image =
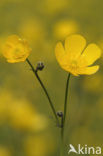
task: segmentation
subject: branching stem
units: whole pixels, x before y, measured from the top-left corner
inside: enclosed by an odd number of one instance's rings
[[[56,111],[50,97],[47,90],[44,85],[39,76],[36,70],[35,68],[34,70],[34,68],[30,61],[28,60],[30,59],[26,59],[27,62],[31,68],[33,72],[40,84],[48,100],[53,113],[58,125],[59,125],[59,122]]]

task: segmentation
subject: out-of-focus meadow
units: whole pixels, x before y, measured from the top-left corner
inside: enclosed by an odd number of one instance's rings
[[[55,104],[56,110],[62,110],[64,99],[64,92],[67,74],[66,72],[62,70],[56,61],[54,51],[55,45],[58,40],[64,40],[67,35],[74,33],[79,33],[86,37],[89,42],[94,42],[98,44],[103,48],[103,0],[1,0],[0,3],[0,78],[0,156],[55,156],[59,155],[60,145],[60,138],[59,129],[56,127],[49,104],[40,86],[26,62],[20,63],[10,64],[2,57],[1,50],[1,46],[5,37],[12,34],[16,34],[27,39],[32,48],[32,52],[29,58],[35,67],[38,61],[43,61],[45,65],[44,71],[38,73],[45,84]],[[69,103],[65,133],[65,156],[68,155],[68,145],[70,143],[76,146],[80,143],[82,145],[86,144],[89,146],[102,146],[103,140],[103,68],[103,58],[98,62],[101,66],[99,72],[92,76],[87,76],[73,77],[72,75],[70,86]]]

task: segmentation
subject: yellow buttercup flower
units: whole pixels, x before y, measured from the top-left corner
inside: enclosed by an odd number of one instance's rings
[[[74,76],[83,75],[89,75],[93,74],[98,71],[99,67],[98,65],[92,66],[91,66],[101,55],[101,51],[99,47],[95,44],[94,43],[90,44],[86,47],[86,42],[85,38],[80,35],[76,34],[75,34],[66,38],[64,47],[61,42],[58,42],[55,49],[55,52],[57,60],[62,68],[67,71],[74,75]]]
[[[0,156],[11,156],[10,150],[8,148],[1,146],[0,147]]]
[[[9,36],[6,42],[3,47],[3,54],[5,58],[6,58],[9,63],[13,63],[25,61],[26,59],[29,55],[31,51],[31,49],[28,44],[28,43],[25,39],[21,39],[20,37],[16,35],[11,35],[13,36]]]
[[[63,39],[67,36],[71,34],[73,34],[78,32],[79,28],[78,23],[77,25],[76,21],[66,20],[61,20],[55,24],[54,29],[54,33],[55,37],[62,40]]]

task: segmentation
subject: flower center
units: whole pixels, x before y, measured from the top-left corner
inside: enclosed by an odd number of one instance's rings
[[[77,61],[75,60],[74,59],[71,63],[71,67],[73,68],[77,68]]]
[[[15,48],[15,51],[13,52],[18,53],[20,52],[20,49],[19,48]]]

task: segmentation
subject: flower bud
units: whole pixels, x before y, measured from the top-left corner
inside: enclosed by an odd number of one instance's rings
[[[44,66],[43,62],[38,62],[37,64],[36,71],[40,70],[41,72],[43,70]]]
[[[57,114],[58,117],[63,117],[63,112],[62,111],[58,111]]]

